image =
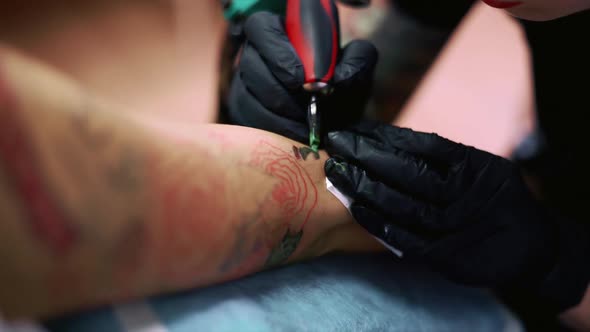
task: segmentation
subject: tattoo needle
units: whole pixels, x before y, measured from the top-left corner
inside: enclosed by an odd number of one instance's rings
[[[320,143],[320,125],[318,113],[317,109],[316,96],[312,95],[310,103],[308,109],[308,123],[310,131],[309,138],[309,143],[310,147],[314,152],[318,152],[319,147]]]
[[[340,45],[340,36],[338,10],[334,0],[287,0],[286,27],[287,34],[302,62],[305,74],[305,81],[303,88],[312,94],[308,110],[308,119],[310,147],[314,152],[318,151],[320,144],[320,117],[316,98],[318,93],[327,94],[331,91],[330,83],[333,77]]]

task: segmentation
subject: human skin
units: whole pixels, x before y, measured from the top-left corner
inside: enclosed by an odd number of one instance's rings
[[[590,285],[586,291],[586,292],[584,297],[579,305],[566,311],[560,315],[561,320],[566,324],[572,328],[577,331],[590,331]]]
[[[232,280],[261,270],[335,251],[377,251],[383,248],[352,220],[345,208],[326,190],[323,164],[327,157],[322,151],[318,160],[309,154],[306,161],[297,150],[301,145],[276,135],[248,128],[214,125],[184,126],[130,116],[124,110],[92,96],[67,78],[4,46],[0,52],[0,223],[0,310],[6,318],[43,318],[109,303]]]
[[[0,41],[15,47],[65,73],[77,81],[95,96],[123,105],[126,110],[143,114],[161,115],[165,119],[196,123],[213,122],[217,117],[217,81],[222,38],[226,36],[221,3],[216,0],[186,1],[182,0],[91,0],[87,1],[67,0],[56,2],[35,2],[15,0],[0,1]]]

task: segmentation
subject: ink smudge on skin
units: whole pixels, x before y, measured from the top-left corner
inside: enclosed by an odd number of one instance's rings
[[[196,277],[200,275],[198,271],[203,271],[210,262],[194,250],[195,234],[217,234],[220,230],[209,220],[229,221],[228,210],[224,208],[223,201],[218,198],[227,194],[227,185],[226,176],[222,169],[211,170],[207,181],[188,181],[194,169],[182,159],[170,160],[162,160],[159,155],[155,154],[147,157],[148,162],[147,177],[150,181],[149,192],[157,193],[157,198],[160,202],[158,208],[153,210],[153,218],[164,222],[151,224],[148,229],[146,237],[148,252],[144,255],[149,256],[158,280],[166,280],[169,285],[185,285],[194,284]],[[210,236],[201,238],[201,246],[214,245]],[[205,149],[196,150],[190,147],[203,158],[212,158]],[[178,265],[178,257],[185,257],[185,263]]]

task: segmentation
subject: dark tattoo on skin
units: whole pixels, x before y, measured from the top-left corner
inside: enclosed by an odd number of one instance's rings
[[[105,165],[104,169],[104,178],[113,190],[117,193],[130,193],[139,191],[141,182],[141,176],[138,171],[142,163],[140,156],[136,151],[129,147],[121,146],[117,156],[114,161]],[[84,100],[83,109],[72,118],[72,125],[73,129],[89,151],[98,152],[102,151],[114,145],[114,134],[110,128],[102,127],[94,122],[91,116],[92,108],[91,101]]]
[[[134,192],[139,190],[141,180],[140,176],[137,172],[141,164],[138,156],[132,151],[123,151],[121,158],[119,163],[106,171],[110,183],[113,188],[120,192]]]
[[[313,155],[315,159],[315,160],[319,160],[320,157],[319,152],[315,151],[309,147],[306,147],[308,146],[298,148],[294,146],[293,147],[293,152],[295,157],[299,160],[303,159],[306,162],[309,155]]]
[[[230,256],[220,265],[219,270],[222,273],[227,273],[232,271],[241,265],[247,258],[251,251],[257,251],[258,249],[255,243],[253,250],[249,250],[247,238],[251,235],[256,237],[256,222],[261,218],[258,215],[252,218],[247,218],[247,220],[237,226],[237,231],[238,235],[231,251],[233,254]]]
[[[277,266],[282,264],[287,261],[290,256],[295,252],[303,235],[303,229],[296,233],[291,233],[291,230],[287,230],[286,234],[284,236],[280,242],[272,249],[270,254],[265,263],[265,266]]]
[[[303,159],[303,160],[307,160],[307,157],[312,154],[316,161],[320,159],[319,153],[308,147],[301,147],[299,150],[300,153]]]
[[[144,159],[140,152],[128,143],[117,140],[117,130],[112,126],[111,122],[103,121],[100,114],[91,97],[82,93],[81,108],[75,112],[70,121],[72,134],[79,139],[80,144],[78,148],[85,149],[84,153],[69,153],[67,148],[60,150],[63,155],[64,166],[72,170],[73,181],[84,181],[85,177],[79,177],[86,173],[98,176],[99,185],[88,188],[82,192],[84,195],[78,206],[80,215],[85,222],[84,226],[85,232],[99,242],[102,234],[94,231],[96,225],[102,224],[104,220],[112,219],[111,213],[102,206],[114,206],[125,213],[117,217],[123,220],[116,234],[108,253],[114,254],[113,265],[114,273],[125,276],[132,275],[135,268],[140,263],[135,261],[144,245],[146,219],[143,213],[144,208],[142,204],[143,198],[142,185],[145,174],[142,167]],[[87,157],[92,155],[96,156],[92,161],[90,169]],[[64,142],[64,147],[72,147],[71,142]]]

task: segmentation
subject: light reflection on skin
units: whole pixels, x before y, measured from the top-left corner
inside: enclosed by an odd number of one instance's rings
[[[522,0],[520,5],[506,9],[511,15],[528,20],[537,21],[543,21],[550,20],[569,15],[583,10],[590,9],[590,0]],[[493,2],[505,3],[514,1],[503,0],[492,1]]]

